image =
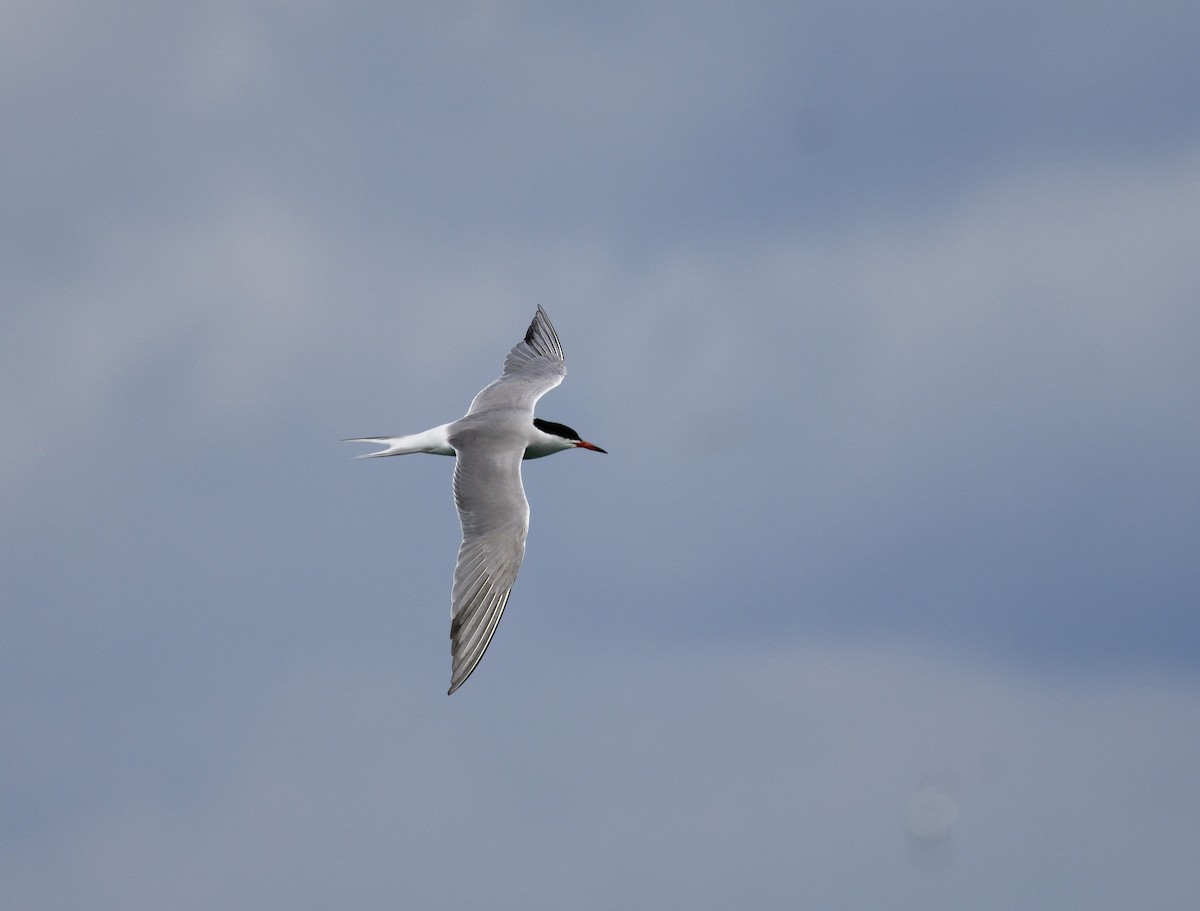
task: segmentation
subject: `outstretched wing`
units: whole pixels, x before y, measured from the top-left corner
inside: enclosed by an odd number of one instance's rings
[[[498,625],[523,559],[530,512],[520,476],[523,444],[503,446],[461,446],[458,451],[453,486],[463,534],[453,581],[451,637],[452,667],[451,694],[464,683],[482,658]]]
[[[506,358],[502,375],[478,393],[467,412],[471,414],[499,408],[518,408],[532,411],[534,405],[541,396],[561,383],[566,373],[563,351],[558,336],[540,304],[523,340],[513,347]]]

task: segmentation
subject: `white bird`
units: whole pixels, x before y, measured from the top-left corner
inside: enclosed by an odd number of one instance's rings
[[[494,635],[523,559],[530,515],[521,480],[521,462],[577,447],[606,453],[564,425],[533,417],[537,399],[561,383],[566,372],[560,339],[540,305],[524,337],[508,354],[501,376],[476,395],[465,417],[414,435],[359,438],[347,441],[381,444],[387,448],[356,457],[371,458],[423,452],[457,457],[452,487],[463,533],[453,580],[451,626],[452,679],[448,694],[454,693],[474,671]]]

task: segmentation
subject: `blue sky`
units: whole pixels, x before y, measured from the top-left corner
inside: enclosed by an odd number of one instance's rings
[[[1193,850],[1200,836],[1200,367],[1200,73],[1194,64],[1200,14],[1193,3],[837,4],[568,4],[86,3],[8,3],[0,16],[3,331],[0,335],[0,720],[0,882],[21,908],[506,908],[1194,908],[1200,897]],[[525,466],[533,517],[526,562],[494,644],[470,683],[448,700],[448,593],[458,538],[447,458],[352,461],[341,437],[416,431],[458,417],[542,304],[563,338],[570,376],[538,406],[611,454],[568,453]]]

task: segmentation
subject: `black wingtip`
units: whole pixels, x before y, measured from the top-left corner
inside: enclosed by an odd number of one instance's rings
[[[535,336],[535,332],[539,318],[545,315],[544,311],[539,304],[535,316],[531,322],[524,337],[524,341],[528,344],[532,344]]]

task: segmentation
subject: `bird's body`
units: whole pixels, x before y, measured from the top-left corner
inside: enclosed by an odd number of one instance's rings
[[[463,684],[480,661],[497,627],[523,559],[530,512],[521,481],[520,464],[523,459],[538,458],[576,447],[604,452],[566,426],[532,417],[537,399],[561,382],[566,372],[559,338],[540,305],[524,338],[509,353],[501,376],[477,394],[464,418],[414,435],[360,438],[352,441],[377,443],[386,447],[358,458],[382,457],[420,452],[456,456],[453,487],[463,535],[454,576],[451,625],[452,677],[450,694]]]

